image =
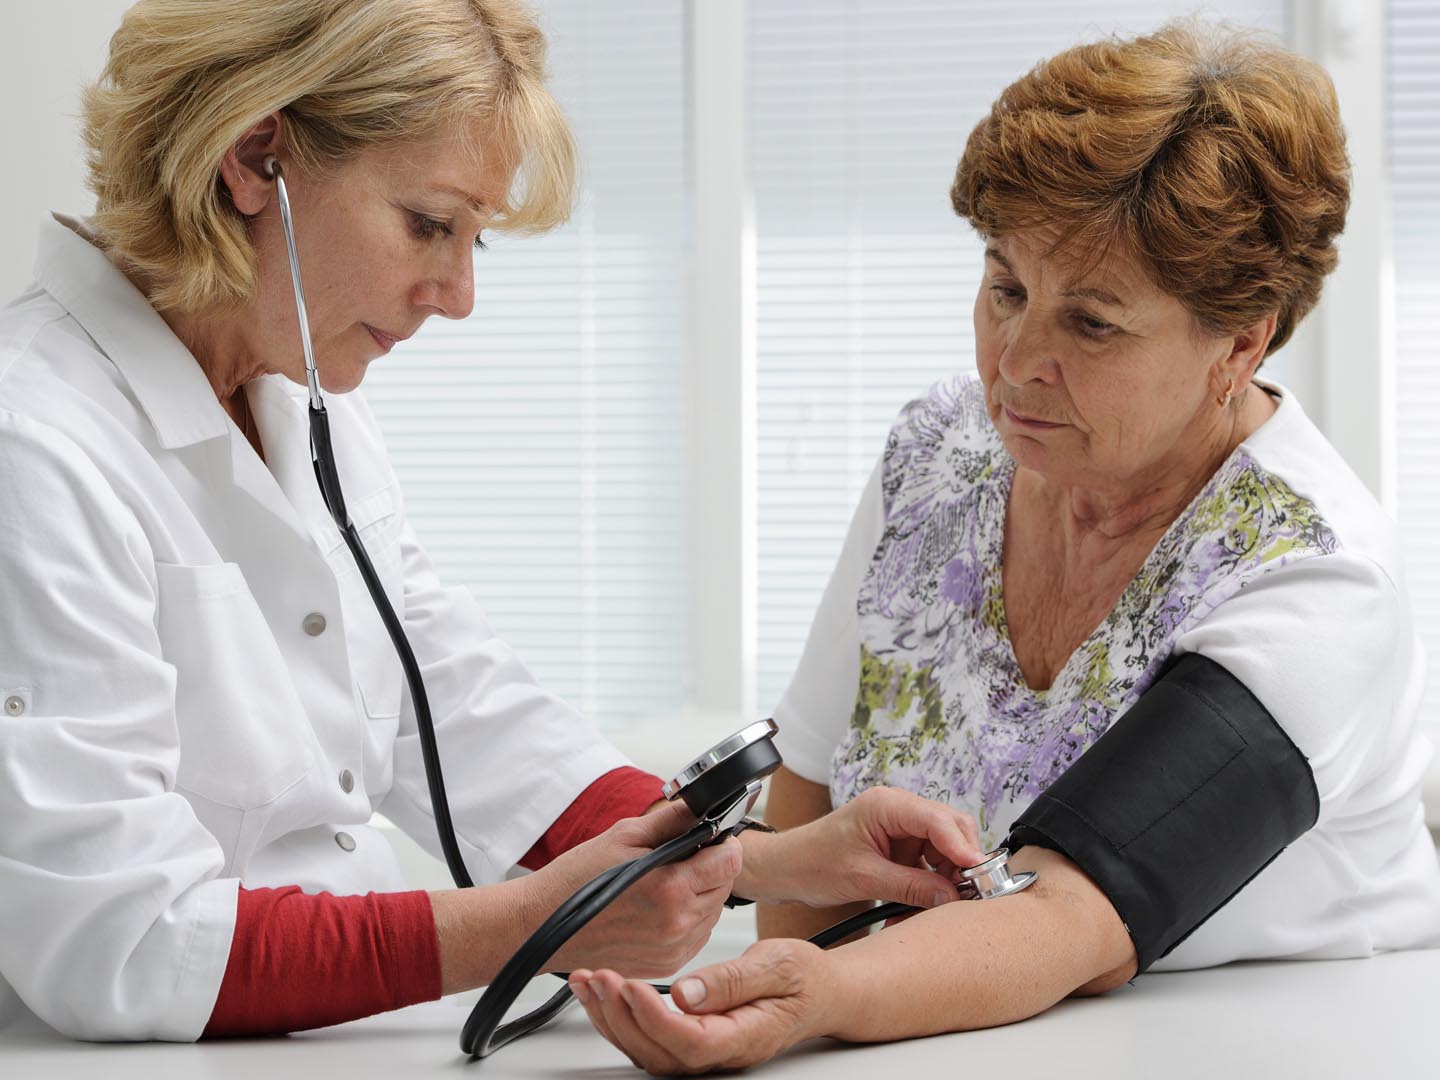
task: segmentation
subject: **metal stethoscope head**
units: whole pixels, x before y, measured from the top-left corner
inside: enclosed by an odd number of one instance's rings
[[[962,898],[993,899],[1016,893],[1026,888],[1036,880],[1037,874],[1032,871],[1024,871],[1013,875],[1008,867],[1009,849],[1003,846],[989,853],[981,863],[965,868],[961,875],[965,884],[960,886]],[[974,892],[973,898],[966,895],[967,887]]]
[[[286,242],[300,334],[306,369],[306,376],[311,408],[323,411],[323,401],[318,380],[296,245],[290,204],[281,166],[274,154],[265,158],[262,166],[266,175],[275,181],[282,226]]]

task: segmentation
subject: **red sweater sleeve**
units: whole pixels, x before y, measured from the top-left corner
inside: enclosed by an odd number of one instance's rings
[[[429,895],[424,891],[339,897],[327,893],[307,894],[294,886],[280,889],[240,889],[235,932],[221,988],[203,1037],[274,1034],[336,1024],[440,997],[441,981],[439,947]],[[604,775],[587,787],[520,861],[527,869],[538,869],[566,850],[602,832],[622,818],[639,815],[660,798],[661,780],[637,769],[623,766]]]
[[[339,897],[327,893],[307,894],[293,886],[279,889],[240,889],[235,932],[223,981],[203,1037],[272,1034],[330,1025],[440,997],[439,947],[429,895],[423,891]]]
[[[582,842],[600,834],[621,819],[640,815],[661,797],[662,781],[653,775],[629,766],[615,769],[603,775],[585,789],[520,860],[520,865],[531,870],[539,869],[559,855]]]

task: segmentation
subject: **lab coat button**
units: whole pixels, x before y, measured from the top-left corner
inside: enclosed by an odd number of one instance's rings
[[[4,710],[7,715],[12,716],[19,716],[23,714],[25,710],[25,702],[19,695],[13,695],[5,699],[4,706]]]
[[[314,637],[318,636],[324,632],[327,626],[327,622],[323,614],[314,611],[303,618],[302,627],[307,635]]]
[[[354,778],[352,772],[347,769],[343,769],[339,775],[339,783],[340,787],[344,793],[348,794],[352,792],[354,788]]]
[[[344,831],[335,833],[335,841],[340,848],[347,852],[353,852],[356,847],[356,843],[353,837]]]

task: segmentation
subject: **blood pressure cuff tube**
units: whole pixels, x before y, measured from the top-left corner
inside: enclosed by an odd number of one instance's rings
[[[1255,696],[1222,666],[1196,653],[1175,661],[1137,703],[1018,818],[1006,842],[1012,851],[1029,844],[1057,850],[1075,862],[1109,898],[1135,943],[1140,973],[1167,954],[1231,898],[1318,818],[1319,797],[1308,761]]]

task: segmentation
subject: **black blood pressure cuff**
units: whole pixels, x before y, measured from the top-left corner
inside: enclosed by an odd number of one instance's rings
[[[1058,850],[1079,866],[1105,893],[1124,922],[1137,950],[1139,972],[1168,953],[1221,907],[1318,818],[1319,796],[1306,758],[1249,690],[1218,663],[1191,653],[1173,663],[1135,705],[1018,818],[1005,844],[1013,851],[1028,844]]]

